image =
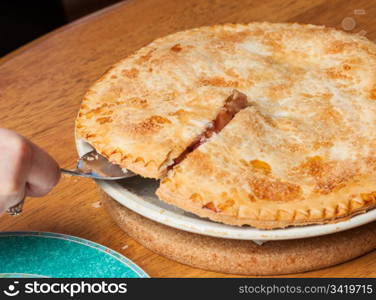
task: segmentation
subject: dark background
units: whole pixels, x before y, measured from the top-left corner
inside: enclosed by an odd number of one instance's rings
[[[120,1],[121,0],[0,0],[0,57],[37,38],[42,35],[51,31],[78,18]]]

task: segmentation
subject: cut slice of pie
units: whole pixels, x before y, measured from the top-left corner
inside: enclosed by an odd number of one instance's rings
[[[201,216],[232,225],[250,225],[260,228],[275,228],[298,225],[338,221],[376,206],[376,46],[365,38],[321,26],[290,24],[253,23],[246,25],[220,25],[187,30],[157,40],[114,66],[89,90],[84,99],[76,123],[77,136],[86,140],[111,161],[144,177],[161,178],[161,185],[157,193],[160,199]]]

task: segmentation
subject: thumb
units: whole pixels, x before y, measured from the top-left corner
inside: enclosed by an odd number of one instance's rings
[[[36,145],[29,141],[32,151],[32,157],[31,166],[26,177],[27,186],[26,184],[26,196],[35,197],[40,197],[46,195],[58,182],[60,178],[60,169],[56,161],[46,152],[40,148]]]

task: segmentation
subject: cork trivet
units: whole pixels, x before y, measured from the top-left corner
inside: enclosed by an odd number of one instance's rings
[[[193,267],[224,273],[248,275],[273,275],[295,273],[310,271],[342,263],[376,249],[376,222],[342,232],[318,237],[303,239],[267,242],[260,246],[250,241],[218,238],[201,235],[180,230],[161,224],[146,218],[126,208],[101,191],[102,202],[108,212],[120,227],[131,237],[150,250],[168,258]]]

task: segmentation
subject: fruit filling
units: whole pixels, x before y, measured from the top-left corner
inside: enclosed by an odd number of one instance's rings
[[[201,145],[215,133],[220,132],[234,117],[238,112],[248,106],[247,96],[244,94],[236,90],[225,100],[224,105],[216,116],[215,120],[210,123],[206,128],[202,134],[201,134],[178,156],[168,168],[171,169],[178,164],[184,160],[186,156],[197,148]]]

